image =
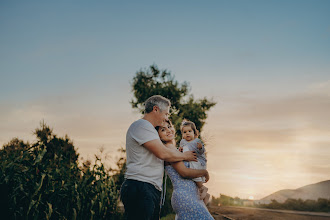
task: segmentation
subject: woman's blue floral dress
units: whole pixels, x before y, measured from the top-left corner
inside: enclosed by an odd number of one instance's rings
[[[202,200],[199,199],[198,193],[198,189],[194,181],[187,179],[182,178],[177,172],[170,164],[165,167],[166,172],[172,181],[173,189],[172,197],[171,201],[173,209],[177,215],[176,218],[178,220],[214,220],[214,219],[209,212],[206,207]]]

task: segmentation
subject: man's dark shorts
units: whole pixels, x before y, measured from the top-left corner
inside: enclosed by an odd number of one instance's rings
[[[159,220],[160,208],[160,202],[161,192],[155,188],[152,184],[135,180],[128,179],[124,181],[121,187],[120,194],[121,201],[123,202],[125,210],[125,215],[128,220],[134,219],[139,220],[137,219],[146,220]]]

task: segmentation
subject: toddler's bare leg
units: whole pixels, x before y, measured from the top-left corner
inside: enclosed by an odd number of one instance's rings
[[[203,186],[203,182],[196,182],[197,187],[198,186],[200,198],[202,200],[206,197],[208,189],[207,187]]]
[[[207,193],[204,199],[203,200],[204,204],[207,205],[209,204],[210,200],[210,194]]]
[[[196,182],[196,184],[200,190],[203,186],[203,182]]]

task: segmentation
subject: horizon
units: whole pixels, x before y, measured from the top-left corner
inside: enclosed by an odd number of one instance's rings
[[[130,124],[141,117],[140,113],[133,109],[129,103],[133,97],[130,84],[136,72],[155,64],[161,69],[168,69],[179,83],[188,82],[191,87],[190,93],[197,99],[205,97],[218,103],[209,112],[201,136],[205,139],[210,180],[206,185],[211,195],[218,197],[220,193],[230,196],[262,198],[282,189],[293,189],[330,179],[330,111],[330,2],[325,0],[311,1],[252,1],[220,1],[200,2],[196,1],[162,2],[143,1],[126,3],[107,1],[94,2],[84,1],[75,2],[5,1],[0,2],[0,27],[2,31],[0,38],[0,143],[1,147],[15,137],[28,141],[35,140],[32,133],[43,119],[59,136],[69,135],[82,158],[91,158],[101,146],[113,157],[108,161],[113,167],[118,148],[125,146],[125,135]]]
[[[251,198],[251,196],[247,198],[242,198],[234,195],[230,195],[223,193],[219,193],[221,194],[217,196],[215,195],[210,195],[213,196],[216,198],[218,198],[222,195],[229,196],[233,198],[237,197],[241,199],[248,200],[259,201],[264,199],[264,198],[276,193],[277,193],[284,190],[297,190],[297,189],[312,185],[318,184],[324,182],[330,182],[330,179],[321,181],[313,183],[312,183],[295,188],[291,188],[281,189],[273,192],[269,194],[257,199],[252,196],[254,198]],[[327,199],[329,198],[322,197],[318,197],[321,198]]]

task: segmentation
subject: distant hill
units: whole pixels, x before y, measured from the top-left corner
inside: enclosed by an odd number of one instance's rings
[[[285,202],[288,198],[297,199],[307,200],[308,199],[312,200],[316,200],[320,198],[330,199],[330,180],[326,180],[328,181],[323,181],[318,183],[312,184],[296,189],[290,190],[292,189],[287,189],[278,191],[258,201],[258,203],[270,203],[272,199],[273,200],[275,199],[276,201],[281,203]]]

